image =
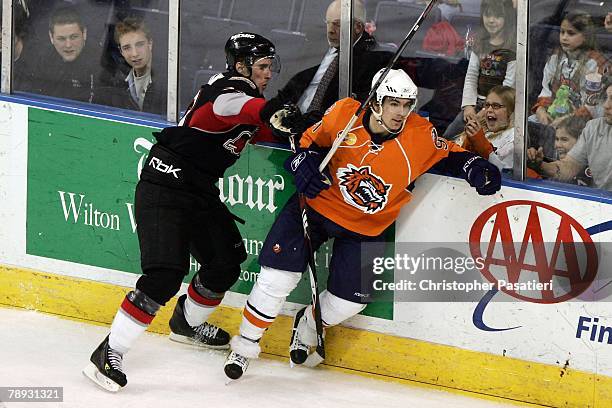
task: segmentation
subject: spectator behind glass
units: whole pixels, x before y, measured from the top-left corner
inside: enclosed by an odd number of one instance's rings
[[[463,136],[462,148],[476,153],[485,158],[500,169],[512,169],[513,163],[514,120],[515,90],[510,87],[499,85],[492,88],[486,98],[483,109],[476,119],[468,119]]]
[[[574,178],[583,173],[588,165],[590,168],[594,187],[612,191],[612,84],[606,88],[606,99],[603,106],[605,116],[588,121],[576,143],[566,155],[555,162],[545,163],[542,149],[529,149],[527,153],[529,166],[546,177],[565,182],[572,182]]]
[[[29,20],[28,11],[21,5],[17,5],[14,9],[14,32],[13,55],[13,64],[12,68],[13,82],[13,89],[21,89],[24,87],[30,87],[29,83],[31,82],[31,73],[28,68],[27,57],[28,51],[26,50],[29,32]]]
[[[338,51],[340,39],[340,23],[341,1],[335,0],[329,5],[325,15],[327,39],[329,47],[320,64],[302,71],[293,76],[274,99],[276,108],[284,103],[296,103],[302,113],[306,113],[306,126],[310,126],[321,118],[326,109],[339,99],[339,76],[337,66]],[[356,0],[354,14],[355,18],[353,34],[354,38],[353,52],[352,92],[358,100],[363,101],[368,95],[372,78],[379,69],[385,66],[392,57],[390,52],[376,51],[377,44],[374,38],[364,30],[366,17],[365,8],[362,0]],[[332,69],[331,78],[326,87],[324,78],[328,68]],[[316,103],[317,91],[320,95],[320,103]],[[270,114],[274,111],[270,108]]]
[[[444,132],[444,138],[452,139],[463,130],[464,123],[477,120],[476,115],[489,91],[496,85],[514,86],[516,35],[516,12],[510,0],[483,0],[481,7],[481,26],[475,40],[474,48],[471,52],[463,89],[462,110]]]
[[[63,6],[54,10],[50,18],[48,35],[53,48],[40,53],[38,61],[31,70],[32,76],[31,89],[17,89],[55,97],[59,97],[84,102],[92,102],[96,78],[94,73],[95,56],[86,46],[87,30],[76,8],[72,6]]]
[[[167,88],[167,80],[164,75],[160,75],[152,69],[153,53],[153,42],[150,31],[141,18],[127,17],[115,26],[115,40],[122,56],[131,68],[126,77],[119,71],[112,81],[113,85],[109,87],[102,87],[98,89],[95,102],[115,107],[152,113],[161,114],[166,112]]]
[[[533,108],[535,115],[529,116],[531,120],[547,125],[552,123],[555,118],[572,113],[589,119],[593,117],[601,117],[604,113],[604,94],[595,98],[590,94],[590,101],[587,106],[588,91],[601,93],[601,87],[602,79],[609,74],[610,67],[604,56],[596,50],[594,27],[591,17],[585,12],[576,10],[568,13],[563,19],[560,28],[560,47],[549,57],[543,72],[542,88],[536,104]],[[586,86],[587,79],[590,79],[591,85],[600,88],[588,90]]]

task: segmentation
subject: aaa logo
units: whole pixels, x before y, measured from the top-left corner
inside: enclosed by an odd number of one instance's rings
[[[469,238],[471,254],[474,258],[481,257],[485,260],[481,272],[486,279],[496,284],[500,279],[513,283],[536,279],[542,283],[553,282],[552,288],[526,293],[501,288],[504,292],[518,299],[536,303],[556,303],[566,301],[578,296],[592,284],[596,276],[598,267],[598,254],[590,235],[581,224],[564,212],[547,204],[523,200],[516,200],[502,203],[489,208],[478,217],[472,227]]]
[[[346,168],[339,168],[337,171],[337,177],[339,181],[339,188],[345,200],[348,204],[357,208],[368,214],[373,214],[382,210],[386,205],[388,201],[388,194],[392,186],[391,184],[386,184],[382,178],[371,172],[370,166],[356,167],[349,163]]]

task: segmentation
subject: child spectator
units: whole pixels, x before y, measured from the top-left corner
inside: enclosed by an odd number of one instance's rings
[[[462,110],[448,127],[443,135],[448,139],[452,139],[463,130],[464,123],[477,120],[476,115],[490,90],[497,85],[514,86],[515,58],[516,60],[515,43],[516,12],[510,0],[483,0],[481,7],[481,26],[476,38],[473,50],[471,52],[463,89]]]
[[[513,163],[514,120],[515,90],[510,87],[499,85],[492,88],[486,98],[483,109],[474,120],[468,120],[462,139],[462,144],[465,149],[474,152],[487,159],[500,169],[512,169]]]
[[[600,118],[593,119],[588,121],[576,143],[564,157],[549,163],[544,160],[542,149],[529,149],[527,153],[528,165],[546,177],[566,182],[570,182],[583,171],[586,167],[590,167],[593,180],[593,184],[595,188],[612,191],[612,84],[606,88],[606,99],[603,106],[605,114]]]
[[[577,142],[587,122],[583,117],[577,116],[569,115],[559,119],[555,127],[555,140],[554,144],[556,160],[561,160],[565,158],[567,154]],[[588,186],[592,185],[592,180],[590,168],[587,168],[580,172],[568,182],[579,185]],[[530,147],[528,156],[535,157],[537,153],[536,149]],[[545,155],[543,160],[546,160]]]
[[[586,12],[576,10],[568,13],[563,19],[560,28],[560,47],[551,55],[546,64],[543,72],[542,89],[533,110],[536,115],[529,118],[545,125],[551,124],[556,117],[572,113],[589,119],[603,116],[603,107],[604,99],[600,79],[608,73],[609,65],[604,56],[596,50],[594,30],[594,25],[591,18]]]

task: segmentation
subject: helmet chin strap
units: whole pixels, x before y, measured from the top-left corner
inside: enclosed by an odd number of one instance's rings
[[[389,128],[384,122],[382,118],[383,112],[383,106],[379,104],[380,109],[380,113],[376,112],[374,108],[374,104],[372,104],[371,109],[372,114],[374,117],[376,121],[385,131],[389,133],[393,136],[397,136],[398,134],[402,132],[403,129],[407,119],[409,115],[406,116],[402,123],[402,125],[398,130],[394,131]]]

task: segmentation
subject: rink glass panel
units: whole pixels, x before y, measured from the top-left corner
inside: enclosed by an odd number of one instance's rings
[[[134,192],[140,169],[154,140],[151,132],[156,129],[34,108],[29,108],[26,253],[33,255],[140,274],[140,257],[134,219]],[[257,257],[270,226],[285,203],[295,190],[291,176],[284,170],[282,164],[288,155],[287,151],[267,147],[249,146],[235,165],[227,170],[225,176],[219,183],[222,200],[234,214],[246,220],[246,225],[239,224],[249,258],[241,266],[241,277],[232,290],[239,293],[249,294],[259,271]],[[323,245],[317,257],[318,273],[321,290],[325,288],[331,245]],[[392,320],[393,312],[392,303],[380,302],[369,307],[365,314]],[[299,287],[288,299],[297,303],[308,303],[311,293],[306,273]],[[387,232],[390,250],[393,251],[394,227]],[[186,283],[198,269],[193,258]]]
[[[577,11],[582,11],[589,16],[592,26],[585,31],[585,38],[592,37],[595,46],[593,50],[597,52],[610,64],[612,60],[612,31],[606,29],[604,23],[605,15],[610,12],[609,2],[597,2],[582,0],[570,2],[557,0],[550,2],[529,2],[529,40],[527,82],[528,109],[534,106],[541,91],[544,67],[551,56],[559,51],[560,43],[560,26],[566,13]],[[572,116],[572,107],[568,112],[566,103],[555,104],[552,115],[555,120],[550,126],[530,123],[527,129],[527,146],[542,147],[545,159],[549,162],[559,160],[561,154],[571,148],[577,139],[570,138],[571,143],[557,144],[554,139],[559,135],[559,127],[565,127],[560,122],[563,117]],[[580,82],[581,95],[575,95],[573,106],[579,104],[587,108],[594,117],[601,117],[606,96],[606,85],[611,84],[609,71],[600,76],[583,76]],[[596,190],[590,175],[589,167],[579,172],[578,176],[566,183],[552,180],[556,187],[579,193],[584,190],[589,194],[598,194],[605,195],[606,191]],[[586,125],[586,121],[572,123],[571,127],[578,132]],[[535,120],[534,111],[529,111],[531,121]],[[584,81],[589,79],[596,80],[589,84]],[[608,155],[610,152],[601,152]]]
[[[224,50],[225,43],[231,35],[243,31],[259,34],[273,42],[282,65],[281,72],[275,75],[264,93],[268,98],[275,96],[277,92],[294,75],[300,71],[319,64],[328,47],[326,40],[324,18],[329,0],[284,0],[280,1],[260,0],[181,0],[179,95],[179,106],[183,111],[202,85],[207,83],[211,76],[226,69]]]
[[[14,19],[13,28],[14,36],[22,38],[23,50],[13,64],[13,90],[15,94],[44,100],[53,103],[63,103],[68,102],[89,109],[101,109],[100,105],[131,110],[137,115],[142,115],[129,100],[128,86],[125,79],[131,68],[122,55],[114,38],[114,32],[116,23],[127,17],[136,17],[141,19],[149,30],[152,43],[152,71],[156,92],[160,92],[165,100],[167,92],[168,48],[168,0],[150,1],[87,1],[83,0],[69,2],[61,0],[30,1],[26,12],[19,0],[14,0]],[[50,40],[49,31],[50,18],[55,8],[73,5],[86,29],[86,38],[77,62],[68,65],[76,65],[81,88],[90,88],[91,92],[79,92],[59,84],[57,80],[62,69],[72,70],[59,62],[58,54]],[[147,111],[159,119],[166,117],[165,104],[159,103]]]

